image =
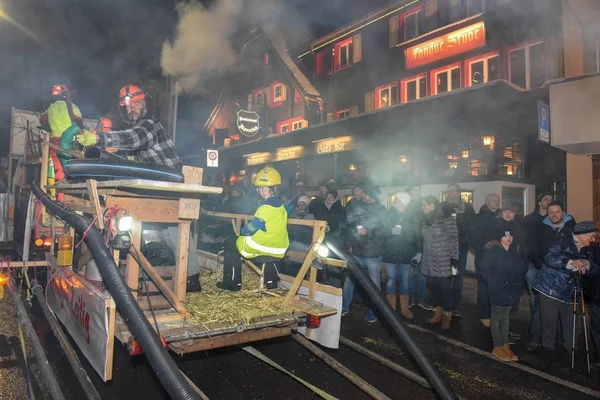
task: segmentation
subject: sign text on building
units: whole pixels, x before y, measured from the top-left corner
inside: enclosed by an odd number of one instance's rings
[[[304,156],[304,146],[293,146],[277,149],[274,154],[274,161],[282,161],[300,158]]]
[[[483,22],[479,22],[472,25],[431,40],[410,47],[405,50],[406,69],[411,69],[462,53],[485,45],[486,41],[485,34],[485,27]]]
[[[345,151],[352,150],[353,146],[353,138],[350,136],[345,136],[322,140],[315,143],[315,152],[318,154],[327,154],[341,152]]]
[[[263,152],[261,153],[257,153],[249,155],[246,158],[246,165],[249,166],[264,164],[265,164],[271,161],[271,153],[269,152]]]
[[[255,136],[258,132],[260,127],[259,122],[259,115],[253,111],[239,110],[237,113],[236,124],[239,132],[243,135],[247,137],[251,137]]]

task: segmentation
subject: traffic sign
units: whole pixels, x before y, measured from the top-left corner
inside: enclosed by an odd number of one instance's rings
[[[548,104],[538,100],[538,137],[540,141],[550,144],[550,112]]]
[[[207,153],[207,167],[218,167],[218,151],[216,150],[208,150]]]

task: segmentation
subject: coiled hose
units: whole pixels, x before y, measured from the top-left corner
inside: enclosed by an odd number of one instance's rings
[[[183,374],[176,365],[167,351],[163,346],[159,337],[154,331],[127,286],[118,270],[102,236],[95,226],[91,225],[91,221],[83,217],[64,210],[60,203],[54,201],[40,189],[36,183],[32,181],[31,188],[34,194],[51,213],[62,219],[81,233],[88,231],[84,238],[88,247],[91,251],[106,286],[114,300],[129,329],[139,342],[152,368],[172,399],[201,399],[186,380]]]
[[[125,160],[118,157],[107,158],[73,159],[62,165],[67,175],[73,178],[107,178],[144,179],[168,182],[183,183],[184,179],[183,175],[177,169],[153,163],[137,162]]]
[[[432,388],[437,392],[441,399],[448,400],[457,400],[458,398],[451,387],[442,376],[430,358],[422,350],[410,334],[398,315],[392,308],[386,300],[381,292],[363,269],[357,265],[353,258],[349,257],[338,249],[333,245],[328,243],[327,247],[341,259],[347,262],[347,269],[359,282],[365,290],[370,298],[397,335],[407,348],[410,353],[417,362],[425,374],[430,383]]]

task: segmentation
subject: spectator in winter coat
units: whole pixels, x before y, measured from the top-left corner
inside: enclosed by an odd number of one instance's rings
[[[288,215],[289,218],[292,213],[293,213],[297,206],[297,199],[295,199],[293,193],[289,190],[285,190],[280,193],[279,198],[285,209]]]
[[[558,202],[551,202],[548,207],[548,213],[547,217],[543,219],[542,223],[537,233],[537,243],[532,244],[533,259],[535,267],[539,269],[543,265],[546,253],[551,248],[554,243],[571,232],[575,224],[575,220],[570,215],[565,212],[562,204]]]
[[[429,311],[433,309],[426,301],[426,281],[424,276],[422,273],[421,263],[419,262],[416,268],[412,267],[409,282],[409,292],[410,298],[409,307],[413,307],[415,304],[415,278],[418,284],[418,305],[422,308]],[[421,222],[423,215],[422,207],[421,186],[416,184],[407,187],[406,191],[410,196],[410,201],[407,206],[405,211],[417,224],[418,234],[419,238],[421,237],[420,232]]]
[[[317,196],[310,202],[309,207],[309,211],[314,215],[316,220],[325,220],[325,199],[328,188],[324,185],[320,185]]]
[[[363,203],[358,217],[348,221],[347,247],[357,264],[367,272],[378,288],[381,288],[381,266],[382,256],[384,252],[385,240],[389,232],[386,219],[386,210],[379,202],[381,193],[378,187],[366,185],[363,189]],[[347,315],[353,298],[354,284],[352,275],[347,275],[344,283],[343,294],[342,315]],[[371,310],[364,321],[371,323],[377,321],[375,314]]]
[[[234,213],[248,215],[253,215],[255,211],[255,205],[254,201],[250,198],[246,196],[245,190],[242,185],[237,184],[231,187],[230,196],[226,201],[223,206],[224,212],[230,213]]]
[[[342,205],[338,197],[338,192],[334,189],[329,189],[326,195],[325,204],[325,220],[327,223],[327,231],[325,239],[329,243],[331,243],[339,249],[343,249],[345,244],[345,235],[346,211]]]
[[[531,340],[527,347],[527,351],[534,352],[541,348],[541,322],[539,314],[539,307],[536,300],[538,295],[533,291],[532,286],[539,269],[535,267],[534,262],[535,255],[537,252],[537,246],[539,242],[538,233],[542,227],[543,220],[547,217],[549,204],[553,201],[553,197],[547,193],[541,193],[537,198],[537,203],[534,212],[523,218],[521,222],[525,235],[525,242],[527,249],[525,256],[525,261],[527,269],[525,277],[525,282],[529,295],[529,299],[531,322],[529,331],[531,336]]]
[[[588,301],[585,306],[590,310],[590,317],[591,335],[595,345],[596,351],[596,359],[595,363],[597,367],[600,367],[600,273],[593,277],[589,277],[586,275],[582,281],[584,293]],[[600,244],[598,240],[599,233],[596,233],[593,244],[588,249],[591,255],[591,259],[595,265],[600,266]]]
[[[315,219],[313,214],[309,212],[309,198],[305,195],[301,195],[297,201],[297,205],[295,209],[289,216],[290,219],[294,219],[313,220]]]
[[[453,215],[453,208],[443,208],[434,196],[427,196],[423,201],[422,207],[424,214],[421,227],[423,246],[422,271],[426,278],[427,288],[432,306],[434,306],[434,316],[424,322],[428,324],[436,324],[442,322],[442,330],[446,331],[450,329],[452,311],[455,307],[452,289],[453,277],[458,273],[459,263],[458,259],[459,253],[458,249],[459,245],[457,224],[456,219]]]
[[[476,214],[472,206],[462,200],[461,195],[462,190],[459,184],[450,184],[447,188],[447,200],[443,204],[444,207],[451,207],[456,215],[456,219],[457,223],[459,240],[459,262],[458,273],[455,277],[452,289],[454,300],[453,316],[460,317],[461,315],[458,307],[462,297],[463,276],[465,271],[469,247],[467,239],[468,230]]]
[[[589,221],[584,221],[574,226],[572,232],[565,235],[553,244],[545,255],[543,264],[533,284],[533,288],[539,292],[538,303],[540,307],[540,314],[542,325],[542,346],[548,362],[553,358],[552,354],[556,345],[557,329],[559,322],[562,329],[562,339],[564,348],[570,353],[572,349],[572,342],[573,328],[571,319],[573,314],[573,304],[576,278],[585,275],[592,277],[597,274],[598,268],[593,261],[590,252],[585,248],[591,245],[597,231],[595,225]]]
[[[496,231],[495,239],[486,245],[481,265],[481,277],[487,284],[489,288],[489,301],[491,305],[491,317],[490,328],[494,345],[493,354],[502,361],[519,361],[510,348],[509,341],[509,315],[513,306],[518,304],[522,287],[524,274],[520,252],[514,242],[514,237],[508,227],[498,227]]]
[[[408,283],[410,279],[411,268],[411,264],[417,265],[421,260],[421,254],[419,253],[418,232],[417,224],[410,216],[407,212],[406,206],[410,201],[410,197],[406,192],[395,193],[393,206],[388,212],[388,220],[391,230],[391,235],[386,238],[383,258],[386,268],[386,297],[391,306],[396,310],[396,281],[399,285],[399,290],[401,310],[401,315],[410,320],[415,319],[413,314],[409,308],[409,300]]]

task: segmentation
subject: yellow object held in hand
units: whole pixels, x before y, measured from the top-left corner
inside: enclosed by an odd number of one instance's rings
[[[97,139],[96,135],[89,131],[85,130],[84,130],[79,134],[74,137],[77,141],[77,142],[84,146],[92,146],[96,144],[97,140]]]

